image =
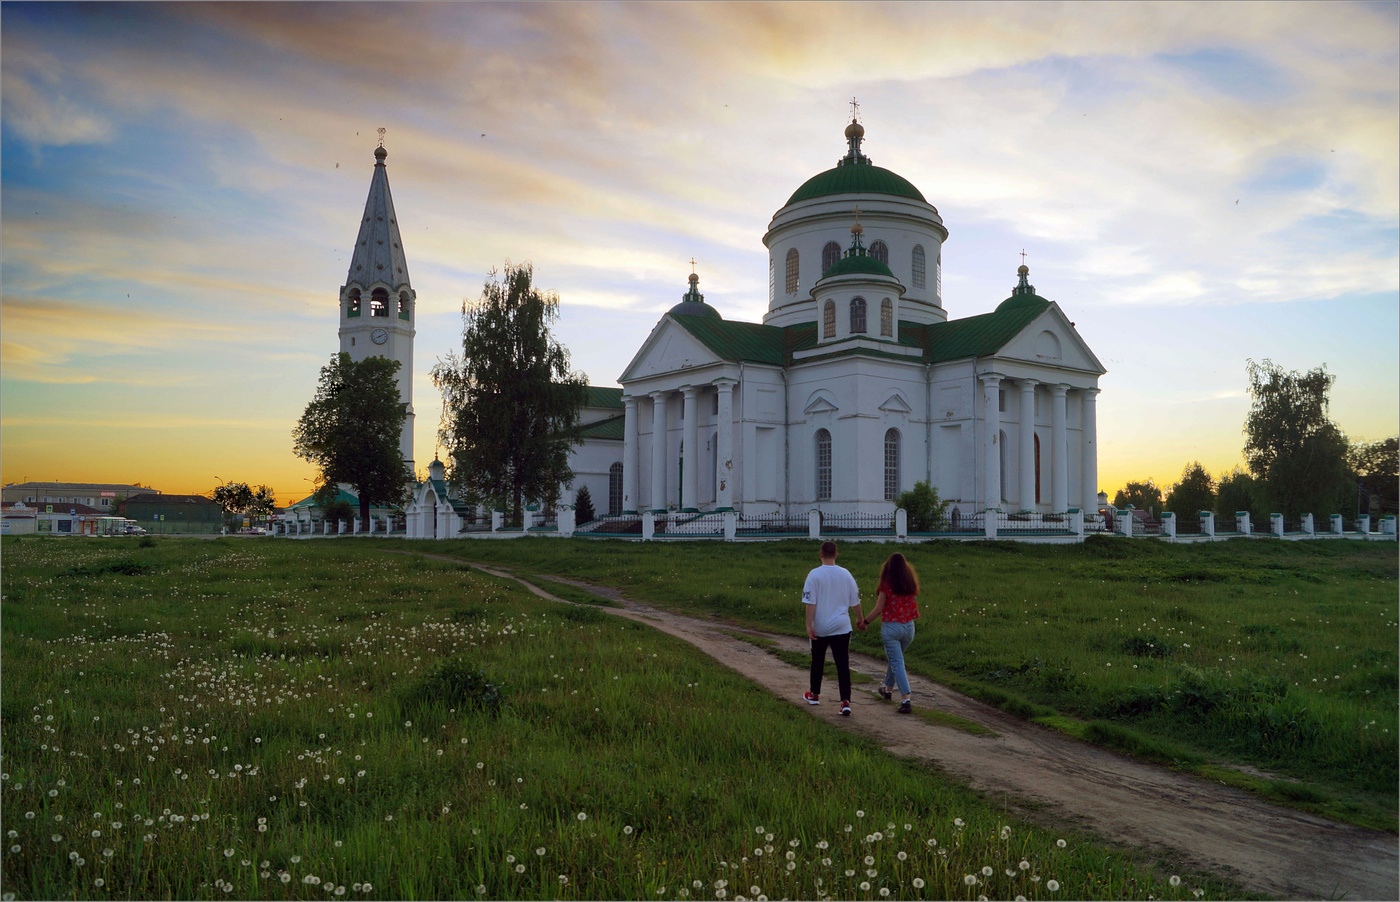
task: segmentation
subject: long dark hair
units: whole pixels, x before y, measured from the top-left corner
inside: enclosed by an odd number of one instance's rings
[[[879,583],[887,587],[892,594],[902,596],[917,595],[919,591],[919,584],[917,574],[912,566],[901,553],[894,553],[887,560],[881,568]]]

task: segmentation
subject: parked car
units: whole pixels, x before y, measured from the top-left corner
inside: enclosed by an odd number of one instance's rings
[[[146,530],[142,527],[135,525],[127,525],[124,530],[124,535],[129,535],[142,536],[146,535]]]

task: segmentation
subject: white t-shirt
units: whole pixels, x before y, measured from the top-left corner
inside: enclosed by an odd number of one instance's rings
[[[857,583],[847,569],[835,564],[823,564],[810,572],[805,581],[803,592],[803,604],[814,605],[813,632],[818,636],[830,636],[851,633],[852,627],[848,610],[860,604]]]

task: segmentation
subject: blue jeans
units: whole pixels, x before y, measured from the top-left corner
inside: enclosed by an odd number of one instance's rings
[[[915,626],[912,621],[907,623],[894,623],[882,622],[881,637],[888,663],[883,685],[890,687],[897,685],[903,695],[908,696],[911,692],[904,662],[904,653],[915,637]]]

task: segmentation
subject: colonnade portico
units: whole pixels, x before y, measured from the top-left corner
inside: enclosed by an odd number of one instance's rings
[[[1097,507],[1096,388],[1078,388],[1065,383],[1045,384],[1050,393],[1050,441],[1040,446],[1040,475],[1043,487],[1048,480],[1048,493],[1042,490],[1041,496],[1053,513],[1065,513],[1071,505],[1069,494],[1069,472],[1070,456],[1068,421],[1068,399],[1071,391],[1077,395],[1081,405],[1080,458],[1081,497],[1073,503],[1085,511],[1095,511]],[[1018,509],[1025,511],[1037,511],[1036,478],[1035,389],[1045,383],[1029,378],[1010,378],[995,372],[979,374],[983,390],[984,460],[981,500],[982,510],[1000,508],[1005,493],[1002,484],[1001,411],[1000,398],[1002,382],[1015,381],[1020,389],[1018,459]],[[1008,472],[1012,472],[1008,457]]]
[[[717,394],[715,477],[715,510],[732,510],[734,471],[733,389],[738,382],[722,376],[707,385],[684,385],[674,390],[659,390],[646,393],[652,406],[650,493],[644,508],[640,494],[641,460],[640,397],[624,396],[623,513],[635,514],[643,510],[661,512],[667,510],[668,472],[675,464],[667,452],[668,402],[676,391],[680,392],[682,423],[680,497],[683,510],[698,511],[701,460],[706,457],[701,450],[699,415],[701,391],[712,386]]]

